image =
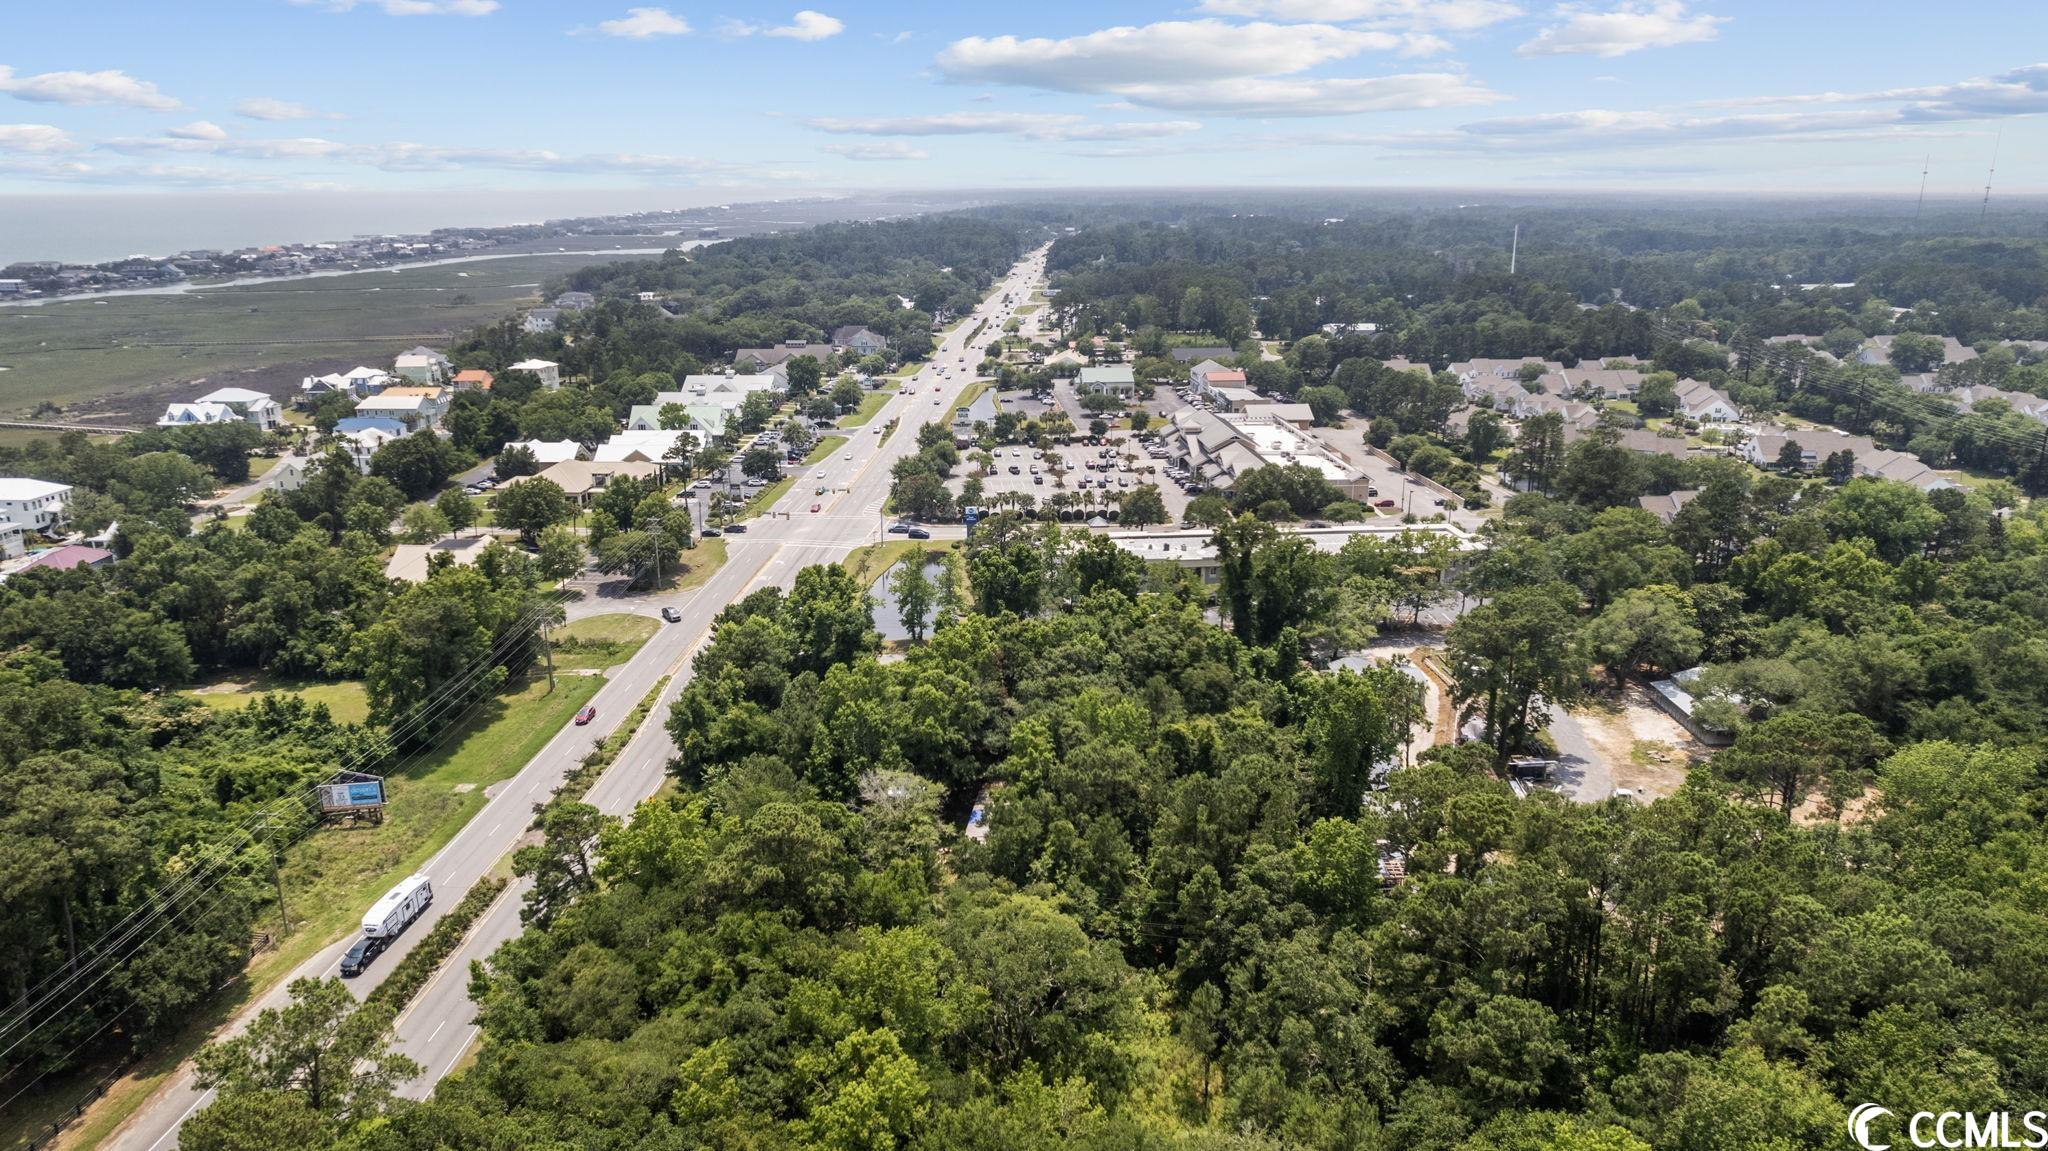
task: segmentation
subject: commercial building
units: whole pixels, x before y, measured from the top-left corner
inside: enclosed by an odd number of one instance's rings
[[[1149,562],[1170,562],[1193,572],[1206,583],[1219,582],[1220,564],[1211,529],[1166,528],[1143,531],[1110,532],[1107,537],[1120,549]],[[1477,549],[1478,541],[1466,530],[1446,522],[1410,524],[1376,521],[1323,528],[1281,527],[1282,534],[1306,540],[1319,551],[1336,553],[1354,538],[1396,539],[1406,532],[1450,538],[1459,552]]]

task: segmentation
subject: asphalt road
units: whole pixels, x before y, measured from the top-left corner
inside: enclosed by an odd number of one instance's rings
[[[680,608],[684,619],[657,632],[628,663],[614,670],[593,701],[598,718],[586,727],[565,726],[516,776],[490,788],[488,804],[421,870],[432,879],[436,902],[362,975],[349,982],[358,997],[365,996],[463,895],[513,847],[530,824],[533,805],[546,799],[595,742],[607,736],[663,675],[673,675],[658,706],[585,798],[607,814],[625,815],[660,786],[674,748],[665,728],[666,705],[688,680],[690,658],[708,637],[710,622],[726,605],[760,586],[790,584],[801,567],[836,561],[860,545],[884,538],[883,506],[895,461],[916,451],[916,427],[944,415],[967,383],[987,341],[1001,334],[999,299],[1008,291],[1017,302],[1043,275],[1043,250],[1028,255],[940,345],[929,363],[830,459],[812,467],[826,469],[828,492],[819,497],[806,482],[750,523],[750,533],[727,537],[727,563],[701,586],[652,603]],[[485,915],[458,950],[397,1021],[397,1048],[423,1066],[425,1073],[400,1089],[408,1097],[423,1098],[460,1060],[477,1034],[467,993],[467,967],[519,933],[520,884],[513,884]],[[187,1065],[104,1144],[116,1151],[162,1151],[175,1146],[181,1122],[212,1097],[196,1088]],[[293,974],[292,978],[333,976],[353,936],[335,941]],[[237,1017],[230,1030],[239,1032],[260,1010],[286,1003],[288,979]],[[984,317],[993,320],[972,351],[964,343]],[[877,446],[878,432],[893,419],[901,419],[898,429]]]

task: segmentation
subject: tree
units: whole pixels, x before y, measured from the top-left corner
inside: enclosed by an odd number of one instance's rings
[[[1804,471],[1804,448],[1797,441],[1788,439],[1781,447],[1774,462],[1780,470],[1790,473],[1798,473]]]
[[[778,406],[775,397],[765,391],[749,392],[742,402],[736,414],[736,426],[743,434],[762,430],[773,417]]]
[[[521,476],[533,475],[542,469],[532,449],[523,445],[512,445],[499,452],[494,461],[494,476],[501,481]]]
[[[806,567],[798,572],[781,616],[792,642],[790,665],[793,674],[808,670],[822,677],[834,666],[844,664],[879,647],[879,637],[872,627],[872,599],[844,568],[835,564]]]
[[[1889,751],[1889,745],[1866,717],[1852,714],[1829,715],[1795,711],[1774,715],[1745,728],[1730,747],[1715,757],[1714,768],[1725,778],[1763,790],[1774,798],[1787,817],[1815,787],[1826,785],[1833,801],[1859,790],[1873,765]]]
[[[466,492],[459,488],[449,488],[441,493],[435,504],[436,509],[446,522],[450,532],[461,533],[474,526],[479,518],[478,510]]]
[[[954,500],[944,481],[927,469],[898,478],[892,488],[891,500],[894,510],[899,514],[930,521],[944,520],[954,515]]]
[[[1678,379],[1675,373],[1668,372],[1653,372],[1644,377],[1638,389],[1635,399],[1639,412],[1646,417],[1671,416],[1677,409],[1676,387]]]
[[[417,504],[408,507],[403,518],[405,539],[409,544],[428,544],[449,534],[450,524],[435,504]]]
[[[858,381],[850,377],[839,379],[831,391],[831,400],[841,413],[851,413],[860,407],[864,398],[864,393]]]
[[[1420,691],[1417,682],[1395,667],[1378,665],[1359,673],[1346,670],[1308,678],[1309,712],[1303,726],[1313,759],[1313,809],[1318,815],[1354,818],[1379,764],[1392,759],[1408,737],[1410,727],[1420,716]]]
[[[780,454],[773,450],[764,446],[751,447],[742,457],[741,464],[742,472],[747,476],[768,481],[780,479],[782,458]]]
[[[926,631],[927,619],[933,606],[936,590],[924,570],[925,560],[922,552],[913,552],[899,564],[891,579],[890,591],[896,599],[900,621],[913,642],[922,643]]]
[[[265,1092],[297,1094],[310,1112],[346,1121],[359,1121],[377,1114],[390,1099],[396,1085],[422,1072],[420,1066],[391,1049],[391,1019],[387,1008],[361,1006],[340,980],[303,978],[289,985],[290,1004],[262,1011],[243,1034],[207,1045],[195,1058],[196,1079],[202,1087],[219,1090],[223,1099]]]
[[[1488,409],[1473,409],[1468,416],[1465,440],[1467,458],[1474,464],[1482,464],[1491,459],[1494,452],[1509,441],[1501,414]]]
[[[1132,490],[1126,498],[1120,511],[1119,523],[1128,527],[1140,527],[1167,523],[1168,518],[1166,508],[1158,486],[1151,484],[1146,484]]]
[[[1450,630],[1446,647],[1455,682],[1454,698],[1466,714],[1477,704],[1497,761],[1503,762],[1526,746],[1530,735],[1545,721],[1544,703],[1561,704],[1575,699],[1583,688],[1586,665],[1579,646],[1578,594],[1564,584],[1512,587],[1463,616]]]
[[[600,836],[619,822],[586,803],[548,803],[538,823],[543,841],[520,848],[514,855],[514,873],[532,879],[533,884],[524,897],[521,920],[537,927],[546,927],[581,894],[595,885],[595,851]]]
[[[556,525],[540,531],[537,542],[539,572],[547,579],[558,581],[575,576],[583,567],[587,553],[583,539],[566,526]]]
[[[1309,406],[1315,423],[1322,426],[1335,426],[1338,421],[1340,411],[1350,402],[1347,394],[1339,387],[1325,385],[1303,388],[1296,394],[1296,400]]]
[[[819,390],[824,366],[813,356],[796,356],[784,361],[787,374],[787,391],[792,399],[801,399]]]
[[[1664,673],[1692,667],[1699,660],[1704,644],[1704,634],[1694,625],[1690,606],[1682,592],[1666,584],[1626,591],[1586,626],[1586,639],[1590,655],[1605,665],[1618,687],[1628,673],[1643,665]]]
[[[534,546],[541,531],[568,521],[573,511],[573,505],[561,487],[544,478],[529,478],[502,488],[496,493],[493,508],[497,523],[520,532],[522,540],[529,546]]]
[[[1544,412],[1523,420],[1515,446],[1502,465],[1503,475],[1524,490],[1547,492],[1552,490],[1562,469],[1566,454],[1562,416],[1554,412]]]
[[[373,454],[370,461],[370,474],[390,481],[409,499],[421,499],[441,486],[456,469],[456,453],[452,445],[438,435],[416,434],[390,441]]]
[[[1942,363],[1945,357],[1945,347],[1941,338],[1915,333],[1901,333],[1893,337],[1888,357],[1893,367],[1908,375],[1931,371]]]

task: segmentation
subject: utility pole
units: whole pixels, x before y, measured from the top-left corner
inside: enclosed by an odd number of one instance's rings
[[[270,857],[279,908],[280,925],[279,938],[282,939],[289,931],[289,919],[285,889],[282,879],[281,869],[271,816],[267,814],[263,819],[264,838]]]
[[[552,656],[552,647],[549,639],[547,626],[543,625],[540,630],[541,646],[546,667],[549,687],[549,694],[553,694],[556,687],[555,672]]]
[[[1511,253],[1510,276],[1515,275],[1516,271],[1518,256],[1519,224],[1517,223],[1514,228],[1511,244]]]

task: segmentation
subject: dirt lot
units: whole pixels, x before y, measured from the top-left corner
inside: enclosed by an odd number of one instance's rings
[[[1713,750],[1693,739],[1683,727],[1652,703],[1647,689],[1631,682],[1618,696],[1605,696],[1591,705],[1572,711],[1587,738],[1612,771],[1615,787],[1639,791],[1646,799],[1669,795],[1679,788],[1691,766],[1710,757]]]

